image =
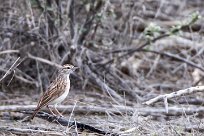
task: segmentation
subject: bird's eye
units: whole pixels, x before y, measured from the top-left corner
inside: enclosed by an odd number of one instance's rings
[[[74,66],[67,64],[68,65],[64,65],[62,69],[68,69],[68,70],[73,68]]]

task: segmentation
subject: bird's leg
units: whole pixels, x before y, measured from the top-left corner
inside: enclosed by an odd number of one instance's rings
[[[56,115],[47,104],[47,107],[50,111],[52,114],[52,115],[56,116]]]
[[[64,116],[58,111],[56,107],[57,105],[56,103],[54,106],[55,110],[58,114],[59,115],[62,117]]]

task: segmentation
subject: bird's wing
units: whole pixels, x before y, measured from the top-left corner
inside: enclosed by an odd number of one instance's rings
[[[57,98],[63,94],[65,90],[66,86],[66,82],[65,80],[61,78],[57,78],[57,79],[53,81],[55,82],[52,82],[47,90],[41,98],[39,102],[38,101],[38,105],[37,108],[41,108],[49,104],[49,103]]]

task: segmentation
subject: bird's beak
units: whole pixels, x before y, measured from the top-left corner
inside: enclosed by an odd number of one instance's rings
[[[73,67],[72,70],[74,71],[80,67]]]

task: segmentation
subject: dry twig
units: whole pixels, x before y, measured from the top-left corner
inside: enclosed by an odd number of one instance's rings
[[[176,92],[173,92],[169,94],[160,95],[143,103],[144,104],[149,105],[154,103],[163,99],[169,99],[177,97],[184,95],[185,95],[197,92],[203,92],[204,90],[204,86],[197,86],[195,87],[191,87],[186,89],[180,90]]]
[[[61,65],[58,64],[50,61],[49,60],[38,57],[36,57],[28,53],[28,57],[37,61],[45,63],[49,65],[54,66],[60,68],[61,68]]]

